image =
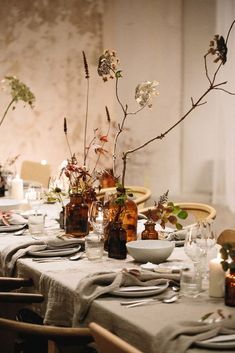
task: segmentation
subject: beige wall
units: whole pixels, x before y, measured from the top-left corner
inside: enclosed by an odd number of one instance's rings
[[[1,129],[0,160],[21,153],[18,170],[23,159],[39,161],[46,158],[55,171],[62,160],[69,156],[63,133],[63,117],[67,116],[71,143],[74,152],[81,154],[84,123],[85,101],[85,83],[81,53],[85,49],[91,73],[89,116],[89,131],[97,127],[105,127],[104,105],[108,105],[112,119],[118,121],[122,116],[114,97],[114,82],[104,83],[97,76],[96,71],[97,57],[106,48],[115,49],[120,59],[120,66],[123,71],[123,78],[120,82],[120,98],[134,111],[137,107],[133,98],[136,85],[140,82],[155,79],[160,82],[159,89],[160,95],[155,99],[152,111],[146,110],[129,119],[129,130],[123,135],[120,152],[144,142],[148,139],[163,132],[178,119],[188,106],[190,97],[197,94],[204,84],[202,58],[213,30],[214,7],[213,0],[194,1],[170,0],[73,0],[48,0],[44,1],[14,0],[0,3],[0,41],[1,45],[0,70],[2,78],[6,73],[14,74],[30,86],[37,98],[34,110],[24,109],[19,105],[15,111],[10,113]],[[163,140],[155,143],[132,156],[128,164],[127,183],[148,186],[152,191],[155,199],[168,188],[171,195],[180,195],[182,185],[186,193],[201,191],[198,187],[198,180],[210,161],[210,147],[208,153],[204,153],[210,143],[210,134],[206,134],[200,141],[207,140],[205,145],[195,149],[197,138],[197,131],[208,131],[211,121],[208,117],[210,106],[200,108],[200,112],[182,126],[178,127]],[[9,97],[2,93],[0,97],[1,112],[8,101]],[[185,64],[185,72],[181,66]],[[107,158],[106,165],[110,164]]]

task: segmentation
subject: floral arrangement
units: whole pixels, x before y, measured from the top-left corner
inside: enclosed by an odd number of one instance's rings
[[[14,110],[17,102],[21,101],[28,105],[32,108],[35,100],[35,96],[26,85],[14,76],[7,76],[1,81],[2,85],[2,89],[6,91],[10,90],[11,99],[3,113],[0,122],[0,128],[3,123],[11,107]],[[7,183],[7,177],[12,174],[11,168],[15,165],[16,160],[20,157],[18,155],[12,158],[8,158],[4,163],[0,164],[0,187],[3,191],[3,196],[5,192],[5,187]]]
[[[156,140],[162,140],[175,128],[189,116],[193,110],[206,103],[204,100],[211,91],[219,90],[229,94],[235,94],[224,89],[224,87],[227,83],[227,81],[217,82],[218,73],[227,60],[228,47],[227,46],[230,34],[235,22],[233,21],[228,31],[226,38],[219,35],[215,35],[214,39],[210,41],[208,52],[204,56],[204,64],[206,77],[208,82],[208,86],[204,92],[195,101],[191,96],[191,106],[187,112],[171,126],[167,130],[137,146],[123,152],[122,155],[123,167],[120,182],[124,189],[125,183],[125,178],[127,166],[127,160],[130,154],[137,152]],[[158,85],[158,81],[147,81],[138,85],[135,90],[135,99],[140,107],[135,112],[130,112],[127,104],[125,104],[121,101],[119,93],[119,81],[122,77],[122,70],[118,69],[119,61],[114,51],[107,50],[99,57],[98,73],[106,83],[109,79],[115,79],[115,92],[117,101],[121,108],[122,116],[118,125],[118,130],[114,139],[112,156],[113,160],[113,166],[114,176],[116,173],[116,154],[118,141],[120,134],[124,131],[126,120],[129,116],[135,115],[146,107],[151,107],[153,97],[159,94],[156,89]],[[215,57],[214,62],[217,65],[212,74],[209,73],[208,66],[208,56],[211,55]]]
[[[172,202],[168,202],[168,196],[169,190],[162,195],[161,195],[158,202],[154,201],[154,208],[152,208],[147,211],[147,215],[148,219],[153,221],[155,222],[159,222],[162,228],[165,229],[166,224],[169,223],[176,227],[177,230],[181,230],[183,227],[179,222],[179,220],[183,220],[187,218],[189,216],[188,215],[187,211],[183,210]]]
[[[84,131],[83,148],[83,152],[82,163],[78,158],[72,151],[69,141],[68,134],[67,120],[68,119],[64,118],[64,123],[63,127],[66,140],[70,156],[67,160],[66,164],[61,171],[61,175],[65,175],[68,179],[68,193],[81,193],[95,200],[95,194],[94,185],[95,181],[99,178],[100,174],[98,170],[98,166],[101,156],[106,154],[107,152],[104,147],[108,141],[108,137],[110,129],[110,125],[111,121],[108,108],[105,107],[106,118],[107,124],[107,130],[105,134],[101,134],[100,130],[96,127],[93,131],[93,136],[90,141],[87,141],[88,112],[89,94],[89,78],[90,78],[87,60],[84,50],[82,53],[84,66],[85,78],[87,82],[86,99],[85,118]],[[87,165],[89,154],[92,150],[95,153],[96,159],[93,167],[89,170]]]

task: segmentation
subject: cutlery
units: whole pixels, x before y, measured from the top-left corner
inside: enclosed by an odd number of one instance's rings
[[[56,261],[69,260],[65,257],[48,257],[50,258],[46,257],[48,258],[33,258],[32,261],[40,263],[52,262]]]
[[[83,256],[84,252],[80,252],[76,253],[76,254],[71,256],[68,258],[70,261],[74,261],[78,260]]]
[[[150,298],[146,299],[136,300],[125,302],[120,302],[120,304],[126,306],[127,308],[136,307],[134,306],[139,306],[150,303],[154,302],[161,303],[172,303],[176,301],[179,297],[178,295],[174,295],[174,296],[161,299],[159,298]]]

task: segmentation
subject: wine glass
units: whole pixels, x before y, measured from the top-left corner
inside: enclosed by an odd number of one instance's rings
[[[208,251],[214,247],[216,243],[215,234],[213,230],[213,221],[209,220],[203,220],[188,228],[184,245],[185,252],[188,256],[193,262],[195,268],[202,273],[202,278],[205,280],[208,280],[207,261]]]
[[[26,198],[29,204],[34,211],[35,214],[39,213],[38,212],[38,210],[43,203],[43,188],[41,184],[39,183],[31,183],[28,188],[25,194],[25,198]]]
[[[201,267],[203,279],[206,280],[208,279],[208,255],[211,249],[215,247],[216,243],[216,239],[215,234],[213,227],[214,222],[212,221],[214,220],[203,220],[198,223],[198,226],[199,230],[197,240],[198,246],[202,251]]]
[[[200,240],[200,227],[198,222],[197,224],[190,226],[187,230],[187,231],[184,244],[184,250],[188,257],[192,260],[194,267],[194,268],[198,268],[198,266],[202,257],[204,252],[203,248],[199,246]]]

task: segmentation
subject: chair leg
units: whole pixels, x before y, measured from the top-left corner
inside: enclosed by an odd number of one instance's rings
[[[55,342],[50,340],[48,340],[48,353],[59,353],[58,347],[57,346]]]

